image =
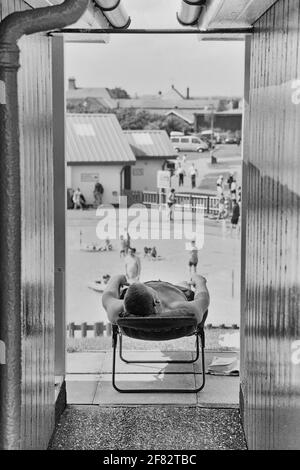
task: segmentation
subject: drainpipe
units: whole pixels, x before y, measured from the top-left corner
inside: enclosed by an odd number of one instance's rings
[[[68,26],[76,22],[84,13],[88,6],[90,0],[65,0],[61,5],[14,13],[6,17],[0,24],[0,229],[0,277],[1,281],[0,300],[0,340],[5,353],[0,361],[0,449],[20,449],[21,443],[20,431],[21,423],[21,218],[20,173],[19,120],[17,76],[20,52],[18,42],[22,36]]]
[[[199,19],[204,8],[206,4],[206,0],[182,0],[180,10],[177,14],[177,19],[179,23],[183,26],[197,26]]]

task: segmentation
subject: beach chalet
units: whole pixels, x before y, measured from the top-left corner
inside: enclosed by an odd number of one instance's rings
[[[165,130],[153,130],[131,131],[124,131],[124,134],[136,158],[136,163],[131,169],[131,189],[134,191],[157,191],[157,172],[165,168],[167,160],[176,158],[177,154],[172,145],[168,135]]]
[[[131,165],[135,163],[136,159],[115,115],[111,114],[68,114],[66,118],[66,139],[67,173],[66,175],[67,187],[74,189],[79,188],[84,196],[88,205],[92,205],[94,201],[93,191],[97,182],[101,183],[104,189],[103,198],[103,204],[118,204],[120,196],[124,190],[130,190]]]

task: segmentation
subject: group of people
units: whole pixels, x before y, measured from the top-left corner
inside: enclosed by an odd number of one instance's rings
[[[241,202],[242,192],[241,186],[238,186],[235,177],[231,173],[227,181],[228,189],[228,193],[226,196],[225,191],[224,176],[222,175],[218,177],[217,184],[217,192],[219,199],[219,211],[218,220],[226,220],[231,215],[231,228],[239,228],[240,214],[241,216],[240,206]]]
[[[181,160],[179,161],[178,161],[176,173],[178,177],[178,181],[179,187],[183,187],[184,185],[184,181],[186,174],[186,172],[183,166],[183,164],[186,160],[186,156],[183,156]],[[189,174],[190,178],[191,188],[194,189],[196,188],[196,179],[198,175],[198,171],[193,162],[191,166],[189,169]]]
[[[69,207],[73,206],[73,209],[86,209],[88,206],[85,198],[79,187],[75,190],[72,190],[69,197],[70,197],[70,202],[71,206]],[[98,207],[102,204],[102,200],[104,191],[104,189],[101,183],[97,182],[94,189],[93,193],[94,197],[94,207]]]

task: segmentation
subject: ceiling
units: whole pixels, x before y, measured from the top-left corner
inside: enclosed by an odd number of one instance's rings
[[[201,16],[199,25],[200,29],[229,28],[227,29],[242,28],[246,28],[252,26],[256,20],[260,18],[277,0],[208,0],[207,5]]]

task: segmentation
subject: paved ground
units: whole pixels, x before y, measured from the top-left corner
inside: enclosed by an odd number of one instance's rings
[[[50,449],[55,450],[174,450],[246,450],[244,437],[238,410],[206,409],[193,406],[189,407],[163,406],[117,407],[108,407],[104,408],[92,406],[79,407],[79,406],[67,408],[60,421]]]
[[[241,147],[234,145],[220,145],[219,147],[214,153],[218,163],[212,166],[211,161],[210,152],[199,154],[195,152],[180,153],[179,157],[186,155],[187,159],[183,166],[184,166],[187,175],[185,178],[183,187],[179,188],[177,175],[172,178],[172,185],[177,191],[184,192],[199,192],[203,193],[216,194],[216,181],[220,175],[224,175],[224,181],[226,182],[231,172],[235,175],[238,185],[241,185],[242,174],[241,157]],[[192,191],[189,173],[192,163],[194,163],[198,171],[198,175],[196,181],[196,189]]]
[[[119,405],[125,406],[132,405],[165,405],[169,404],[178,405],[197,405],[201,407],[238,407],[239,399],[239,377],[213,376],[206,374],[206,384],[203,390],[197,393],[134,393],[126,394],[118,393],[112,386],[111,372],[112,368],[112,352],[103,352],[77,353],[68,354],[67,361],[67,398],[68,404],[77,404],[106,406]],[[193,389],[200,386],[202,382],[202,373],[201,360],[194,364],[126,364],[117,357],[116,366],[116,381],[119,387],[125,390],[135,388],[148,390],[152,388],[161,390],[178,389]],[[175,360],[190,360],[194,357],[191,352],[130,351],[126,351],[124,357],[130,360],[158,360],[162,361]],[[237,359],[239,355],[238,351],[228,352],[206,351],[205,358],[205,371],[215,357],[226,359]]]

